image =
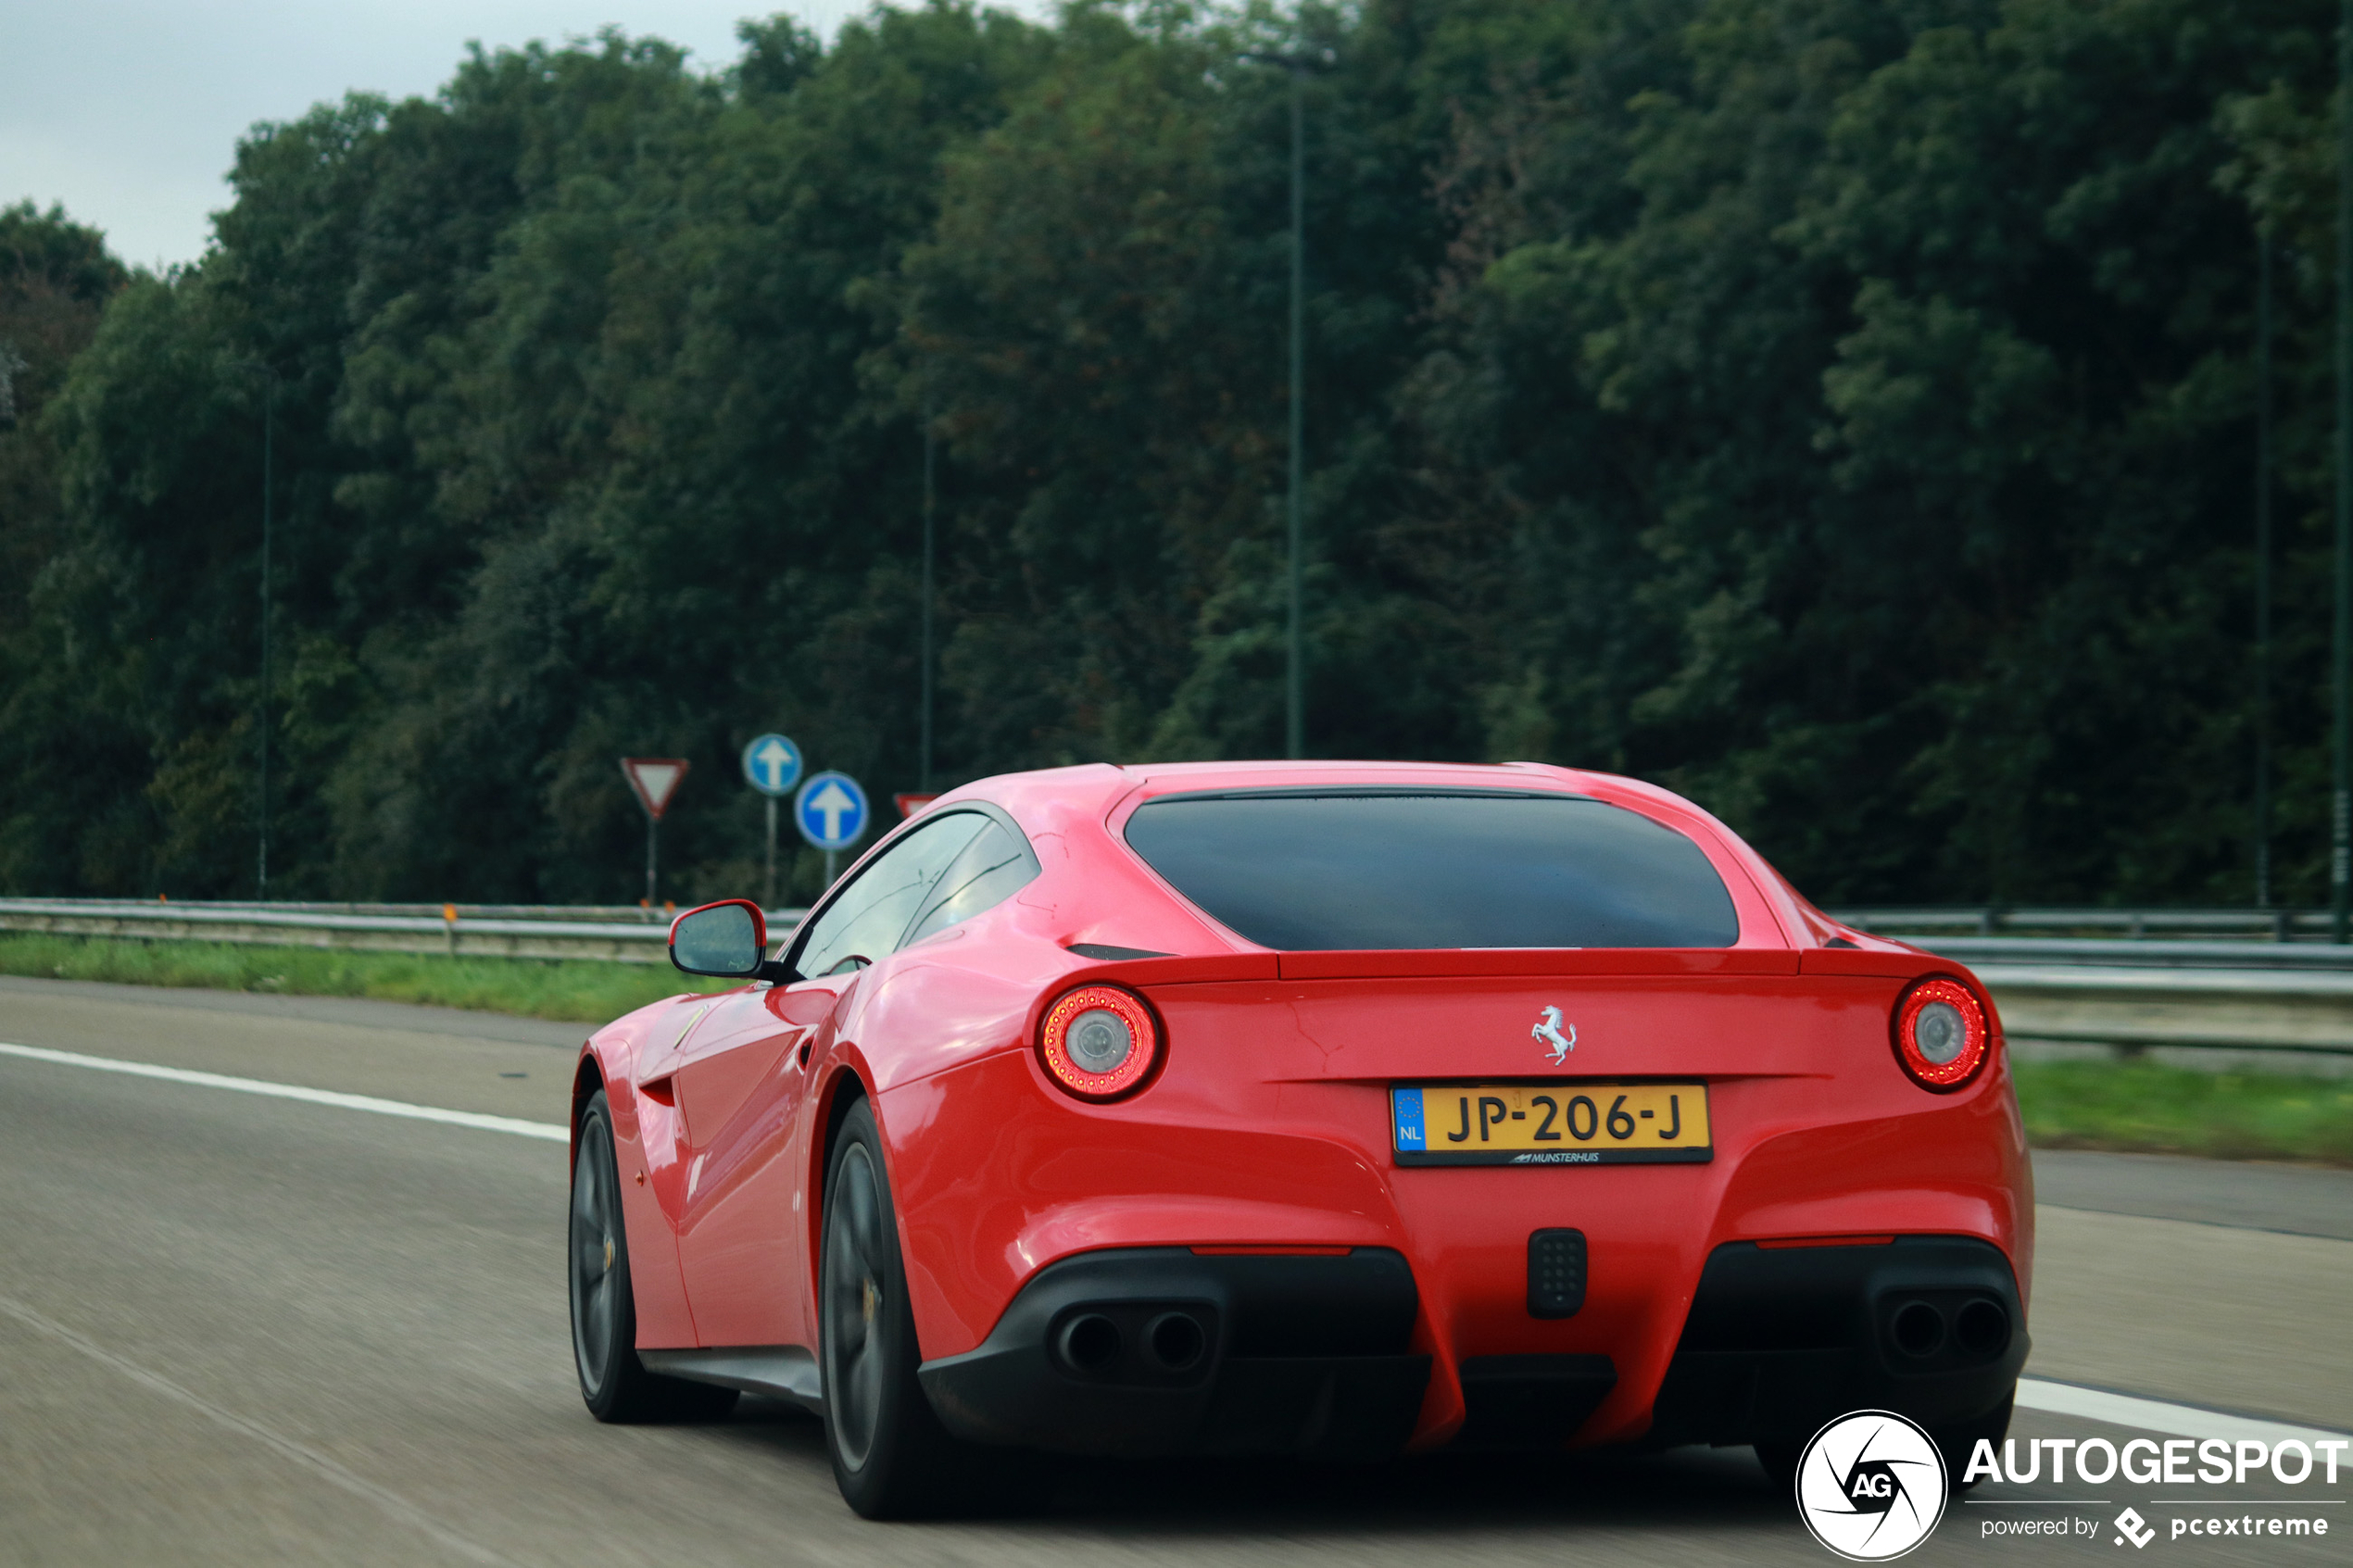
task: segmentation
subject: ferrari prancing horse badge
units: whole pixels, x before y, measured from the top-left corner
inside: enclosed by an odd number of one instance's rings
[[[1551,1046],[1551,1060],[1556,1063],[1564,1061],[1567,1053],[1575,1048],[1576,1041],[1576,1027],[1568,1024],[1566,1037],[1561,1032],[1563,1018],[1560,1008],[1546,1005],[1542,1010],[1540,1020],[1531,1030],[1531,1037],[1541,1043]]]

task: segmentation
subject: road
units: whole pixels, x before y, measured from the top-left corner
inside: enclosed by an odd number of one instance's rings
[[[1420,1460],[1369,1472],[1310,1474],[1281,1466],[1088,1466],[1044,1460],[1045,1493],[983,1520],[891,1527],[860,1522],[837,1499],[814,1421],[786,1407],[750,1403],[711,1427],[602,1428],[583,1411],[571,1372],[560,1264],[565,1154],[556,1142],[0,1052],[0,1564],[312,1563],[1259,1564],[1831,1562],[1743,1449],[1633,1459]],[[2342,1432],[2353,1424],[2353,1174],[2112,1156],[2047,1155],[2038,1160],[2043,1238],[2029,1375]],[[560,1123],[578,1028],[396,1006],[0,979],[0,1043],[547,1123]],[[2149,1549],[2171,1562],[2345,1562],[2352,1467],[2337,1482],[2209,1488],[1990,1484],[1960,1505],[1911,1561],[2023,1561],[2117,1553],[2107,1523],[2129,1502],[2163,1532],[2173,1516],[2221,1512],[2329,1517],[2329,1539],[2169,1539]],[[2047,1410],[2020,1411],[2013,1436],[2131,1438],[2149,1433]],[[2081,1517],[2097,1534],[2061,1541],[1987,1536],[1989,1519]]]

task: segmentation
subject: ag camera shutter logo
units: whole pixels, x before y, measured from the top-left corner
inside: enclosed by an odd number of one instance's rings
[[[1924,1429],[1901,1415],[1882,1411],[1863,1411],[1843,1416],[1823,1426],[1806,1445],[1797,1469],[1795,1494],[1800,1515],[1809,1532],[1827,1549],[1852,1562],[1876,1562],[1901,1557],[1928,1537],[1941,1519],[1947,1502],[1947,1477],[1942,1455]]]

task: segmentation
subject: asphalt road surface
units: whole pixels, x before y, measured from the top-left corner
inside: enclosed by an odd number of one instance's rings
[[[396,1006],[0,979],[0,1044],[327,1091],[323,1103],[0,1051],[0,1563],[1057,1564],[1829,1563],[1745,1449],[1684,1450],[1646,1458],[1422,1459],[1366,1472],[1313,1473],[1288,1466],[1040,1464],[1041,1488],[987,1518],[912,1526],[864,1524],[838,1501],[812,1418],[755,1401],[710,1427],[606,1428],[585,1413],[571,1373],[561,1266],[564,1146],[508,1123],[561,1124],[576,1028]],[[2344,1433],[2353,1420],[2353,1173],[2115,1156],[2047,1155],[2038,1160],[2043,1242],[2032,1321],[2041,1409],[2020,1411],[2013,1436],[2129,1438],[2221,1432],[2229,1412]],[[1958,1504],[1911,1561],[2343,1562],[2353,1557],[2353,1463],[2334,1484],[2196,1486],[1988,1484]],[[2171,1537],[2174,1521],[2226,1515],[2257,1531],[2271,1517],[2326,1518],[2328,1537]],[[378,1113],[337,1097],[366,1097],[475,1114],[475,1125]],[[2093,1421],[2070,1386],[2113,1390],[2163,1401]],[[2130,1505],[2158,1532],[2145,1549],[2122,1545],[2110,1522]],[[2023,1520],[2067,1520],[2068,1537],[2007,1534]]]

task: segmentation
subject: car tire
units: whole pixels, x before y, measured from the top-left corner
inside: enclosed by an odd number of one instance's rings
[[[1755,1456],[1774,1488],[1784,1496],[1794,1497],[1797,1473],[1805,1446],[1804,1440],[1770,1440],[1755,1442],[1753,1446]]]
[[[575,1368],[586,1407],[599,1421],[617,1424],[710,1420],[724,1415],[738,1400],[737,1391],[649,1374],[636,1353],[634,1298],[608,1098],[601,1090],[591,1097],[580,1115],[572,1185],[567,1269]]]
[[[2007,1434],[2014,1408],[2015,1388],[1995,1410],[1972,1421],[1927,1428],[1944,1462],[1949,1493],[1957,1495],[1975,1484],[1962,1479],[1971,1454],[1979,1439],[1989,1439],[1998,1448]],[[1805,1442],[1797,1440],[1768,1440],[1754,1444],[1756,1458],[1778,1490],[1793,1495]]]
[[[826,1445],[841,1495],[855,1512],[870,1520],[930,1516],[978,1500],[967,1495],[984,1466],[970,1462],[980,1456],[945,1431],[916,1378],[920,1358],[881,1141],[870,1106],[862,1099],[845,1116],[829,1164],[820,1250],[819,1324]]]
[[[2015,1409],[2015,1385],[1996,1409],[1973,1421],[1929,1430],[1944,1461],[1950,1491],[1957,1496],[1976,1484],[1962,1479],[1971,1454],[1980,1439],[1991,1441],[1998,1456]]]

